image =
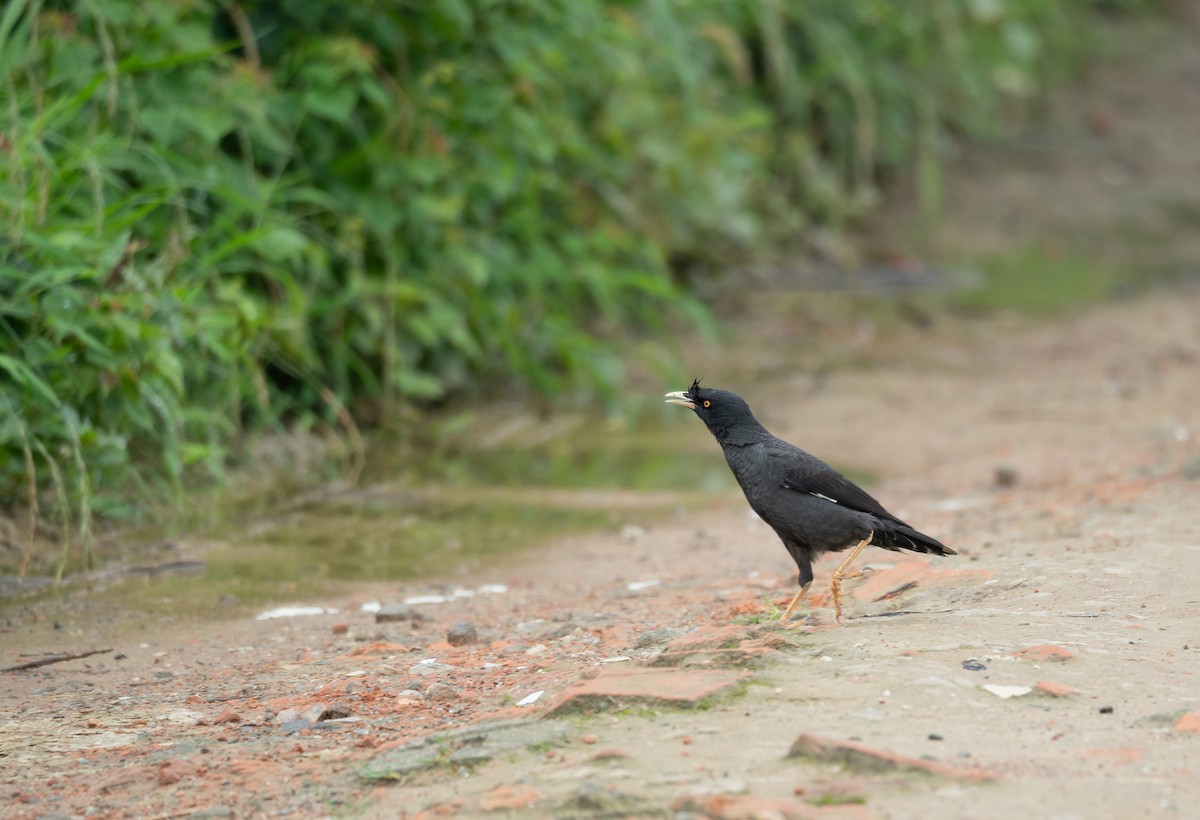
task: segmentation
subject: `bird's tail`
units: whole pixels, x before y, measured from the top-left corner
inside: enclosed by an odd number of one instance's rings
[[[958,553],[937,540],[914,529],[903,522],[881,521],[875,532],[872,543],[885,549],[896,550],[904,549],[922,553],[941,555],[954,555]]]

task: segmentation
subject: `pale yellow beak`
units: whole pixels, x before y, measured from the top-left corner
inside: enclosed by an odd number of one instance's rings
[[[671,403],[686,407],[694,410],[696,406],[693,401],[689,398],[687,391],[675,391],[665,394],[667,403]]]

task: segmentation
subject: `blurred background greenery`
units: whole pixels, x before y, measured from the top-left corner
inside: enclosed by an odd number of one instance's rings
[[[854,0],[363,0],[357,3],[196,0],[8,0],[0,21],[0,507],[57,520],[65,537],[89,538],[95,516],[127,521],[246,460],[246,437],[264,430],[327,430],[361,454],[360,427],[401,427],[410,408],[503,390],[531,396],[615,396],[625,341],[677,322],[710,324],[696,277],[814,229],[839,231],[869,213],[890,178],[915,178],[923,207],[935,213],[945,141],[1003,131],[1014,109],[1087,59],[1096,15],[1145,5],[1084,0]]]

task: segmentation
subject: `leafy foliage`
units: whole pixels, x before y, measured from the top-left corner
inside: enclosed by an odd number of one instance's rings
[[[136,516],[129,489],[176,494],[194,471],[220,476],[245,431],[286,423],[353,425],[353,418],[389,422],[400,404],[436,399],[480,381],[506,379],[552,395],[584,385],[611,390],[619,371],[607,338],[675,314],[704,322],[704,311],[673,284],[667,259],[750,245],[813,220],[839,222],[863,210],[883,171],[918,164],[936,191],[937,142],[945,133],[993,128],[1005,98],[1030,93],[1080,22],[1081,6],[1026,0],[938,0],[930,3],[617,0],[515,0],[328,3],[96,0],[9,0],[0,20],[0,491],[36,505],[39,486],[53,490],[65,532],[87,535],[90,514]]]

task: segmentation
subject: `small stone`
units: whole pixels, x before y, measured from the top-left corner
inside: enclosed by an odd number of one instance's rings
[[[459,690],[448,684],[440,682],[436,682],[431,684],[426,690],[425,695],[428,700],[435,702],[445,702],[455,700],[459,697]]]
[[[448,630],[446,641],[452,645],[463,645],[477,642],[477,631],[474,625],[469,622],[458,622]]]
[[[593,734],[584,734],[581,738],[581,742],[587,745],[594,745],[597,741],[597,737]]]
[[[231,708],[226,708],[217,715],[212,721],[214,725],[229,723],[241,722],[241,715]]]
[[[349,624],[345,622],[336,622],[331,627],[331,632],[335,635],[343,635],[349,633]]]
[[[1103,706],[1099,708],[1099,714],[1112,714],[1114,711],[1114,707],[1110,706]]]
[[[342,719],[351,717],[352,713],[351,709],[345,704],[338,703],[321,710],[316,722]]]
[[[327,708],[326,704],[322,703],[318,703],[313,705],[301,713],[300,717],[311,724],[319,721]]]
[[[997,466],[994,472],[994,482],[996,487],[1003,489],[1011,488],[1017,485],[1019,478],[1019,474],[1015,468],[1008,466]]]
[[[984,671],[988,668],[985,664],[975,659],[969,659],[962,662],[962,668],[967,671]]]
[[[306,729],[310,728],[312,724],[307,720],[301,718],[288,721],[282,724],[281,729],[287,734],[291,734]]]
[[[434,661],[426,661],[415,665],[409,668],[408,673],[420,676],[428,676],[439,675],[454,670],[454,666]]]
[[[275,722],[279,724],[285,724],[295,720],[299,717],[299,713],[298,709],[293,708],[289,708],[280,711],[275,717]]]
[[[941,741],[945,739],[941,734],[935,733],[929,733],[927,737],[931,741]]]
[[[199,712],[185,709],[178,709],[159,717],[159,719],[178,725],[197,725],[206,720],[206,716]]]

